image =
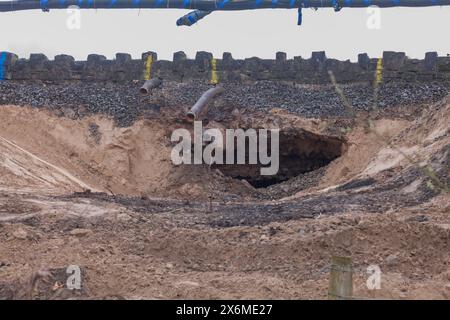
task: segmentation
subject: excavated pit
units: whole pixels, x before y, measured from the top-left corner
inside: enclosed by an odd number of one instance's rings
[[[345,149],[346,144],[344,140],[336,137],[318,135],[304,130],[295,128],[280,131],[279,140],[279,169],[277,174],[273,175],[261,175],[261,168],[270,166],[261,164],[258,158],[258,164],[249,164],[249,153],[248,138],[246,141],[246,164],[236,164],[230,165],[226,164],[212,166],[216,169],[220,170],[224,175],[237,179],[246,181],[256,188],[263,188],[283,182],[295,177],[301,174],[313,171],[325,166],[335,159],[341,156]],[[270,137],[268,140],[268,156],[272,155],[271,144]],[[235,154],[234,158],[237,159],[237,151],[233,150]]]
[[[224,177],[205,166],[174,166],[170,161],[172,146],[170,135],[175,128],[193,126],[174,120],[184,118],[184,109],[174,115],[163,108],[156,119],[141,119],[129,127],[118,127],[112,119],[98,115],[75,119],[56,115],[47,110],[9,106],[0,107],[0,270],[0,298],[100,299],[122,297],[126,299],[198,298],[273,299],[326,298],[329,274],[323,271],[333,255],[353,255],[357,270],[364,270],[371,261],[379,261],[386,277],[382,290],[368,291],[364,275],[355,278],[355,296],[386,299],[423,298],[448,299],[447,285],[449,253],[448,220],[449,198],[421,172],[422,168],[410,163],[403,155],[411,156],[418,163],[429,163],[441,181],[449,182],[449,134],[450,104],[448,100],[423,110],[423,116],[414,120],[382,118],[373,121],[373,128],[391,144],[378,143],[375,136],[358,124],[343,132],[348,122],[301,119],[284,113],[266,112],[229,123],[219,122],[225,128],[280,127],[280,172],[274,177],[259,177],[259,166],[223,166],[219,169],[230,177]],[[76,294],[58,286],[68,265],[80,265],[83,289]],[[231,177],[245,179],[257,187],[291,178],[288,182],[255,191],[245,183]],[[395,265],[386,262],[391,254],[398,257]],[[313,180],[324,170],[318,181]],[[345,134],[345,139],[334,134]]]
[[[158,120],[140,120],[128,128],[117,127],[112,119],[96,116],[75,120],[66,117],[60,118],[50,113],[34,109],[26,109],[12,106],[3,108],[0,116],[8,125],[4,127],[2,135],[5,140],[2,146],[15,157],[13,164],[6,162],[7,170],[3,176],[4,180],[18,181],[10,171],[17,172],[24,167],[30,172],[26,185],[41,185],[43,175],[48,188],[56,188],[57,192],[80,191],[85,189],[129,196],[149,196],[204,199],[211,196],[211,189],[216,198],[236,199],[257,196],[242,180],[246,181],[256,188],[263,188],[282,182],[306,172],[313,171],[325,166],[342,154],[346,143],[343,138],[313,132],[313,126],[307,121],[301,124],[290,123],[290,118],[280,123],[280,166],[277,174],[265,176],[261,175],[262,164],[249,165],[248,145],[245,164],[227,165],[219,165],[213,166],[224,174],[218,175],[205,165],[192,165],[174,166],[170,160],[173,146],[169,139],[172,131],[180,127],[171,118],[167,118],[165,124]],[[265,128],[266,119],[262,115],[258,123],[240,127],[245,131],[250,128]],[[237,128],[231,123],[213,123],[207,125],[220,128]],[[37,149],[36,147],[42,141],[47,141]],[[269,149],[267,153],[271,157],[273,152]],[[186,128],[193,128],[189,123]],[[261,138],[257,135],[257,142]],[[271,145],[270,138],[267,145]]]

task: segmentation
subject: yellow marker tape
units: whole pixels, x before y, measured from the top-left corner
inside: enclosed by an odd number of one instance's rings
[[[381,58],[379,58],[377,63],[376,74],[376,84],[378,85],[382,82],[383,66],[383,59]]]
[[[151,71],[153,60],[152,54],[151,56],[150,54],[147,58],[145,65],[144,76],[144,80],[149,80],[151,75]]]
[[[219,83],[218,79],[217,68],[217,59],[213,58],[212,57],[211,64],[212,69],[211,72],[211,84],[217,84]]]

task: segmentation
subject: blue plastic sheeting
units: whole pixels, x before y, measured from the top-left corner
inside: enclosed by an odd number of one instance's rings
[[[241,10],[271,8],[292,8],[305,7],[324,8],[326,7],[338,9],[348,7],[367,7],[373,5],[381,7],[412,7],[443,6],[450,5],[450,0],[194,0],[174,0],[166,1],[165,5],[161,6],[163,0],[95,0],[14,0],[0,2],[0,12],[40,9],[45,11],[51,9],[60,9],[75,5],[79,6],[84,9],[88,9],[105,8],[109,9],[138,8],[166,8],[181,9],[190,8],[205,11],[228,10]]]
[[[7,57],[7,53],[5,52],[1,52],[0,55],[0,81],[5,79],[5,66]]]

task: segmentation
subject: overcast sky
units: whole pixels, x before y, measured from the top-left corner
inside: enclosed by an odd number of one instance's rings
[[[178,27],[174,24],[178,18],[189,11],[183,10],[81,10],[81,30],[69,30],[66,25],[69,14],[64,10],[52,10],[49,14],[38,11],[0,13],[0,51],[10,51],[26,58],[31,53],[45,53],[50,58],[57,54],[64,53],[73,55],[76,59],[83,60],[90,53],[99,53],[111,58],[118,52],[131,53],[135,58],[140,57],[141,53],[149,50],[158,52],[159,59],[172,59],[173,52],[181,50],[186,52],[189,57],[194,57],[196,51],[204,50],[212,52],[219,59],[224,51],[230,51],[236,59],[257,56],[264,58],[274,58],[277,51],[284,51],[288,53],[288,58],[299,55],[309,59],[312,51],[326,50],[328,57],[355,60],[358,53],[366,52],[373,57],[379,57],[383,50],[405,51],[412,58],[422,58],[427,51],[438,51],[441,56],[450,53],[450,8],[433,7],[414,9],[404,8],[382,9],[381,14],[381,30],[371,30],[366,26],[369,15],[365,9],[344,9],[336,14],[332,9],[321,9],[316,12],[311,9],[304,10],[303,27],[296,26],[297,15],[296,10],[259,10],[235,12],[214,12],[192,27]]]

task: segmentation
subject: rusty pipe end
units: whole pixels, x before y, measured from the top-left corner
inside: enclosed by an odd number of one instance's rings
[[[145,82],[141,87],[139,90],[139,92],[143,95],[151,94],[152,92],[152,90],[156,89],[161,88],[163,82],[161,78],[157,77],[159,78],[155,78],[147,80]]]
[[[149,90],[144,87],[141,87],[139,91],[141,95],[145,95],[149,94]]]
[[[189,122],[193,123],[196,119],[197,118],[195,113],[191,111],[189,111],[186,115],[186,120]]]

